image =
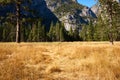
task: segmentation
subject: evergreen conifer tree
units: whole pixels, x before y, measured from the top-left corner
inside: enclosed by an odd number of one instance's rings
[[[118,19],[119,21],[118,16],[120,16],[120,4],[117,3],[116,0],[108,0],[102,1],[104,0],[99,0],[99,2],[101,6],[103,11],[102,10],[103,14],[102,16],[103,16],[107,26],[106,27],[107,31],[108,29],[108,37],[111,43],[113,44],[113,41],[117,39],[116,38],[117,33],[115,32],[118,32],[118,26],[114,25],[120,23],[118,21]]]
[[[6,5],[11,4],[15,5],[16,11],[16,15],[15,13],[16,17],[16,42],[19,43],[20,41],[20,33],[21,35],[20,30],[20,21],[21,13],[21,9],[22,5],[21,4],[25,2],[29,1],[31,0],[0,0],[0,4],[2,5]]]
[[[65,36],[63,27],[61,27],[60,30],[60,40],[61,42],[65,41]]]

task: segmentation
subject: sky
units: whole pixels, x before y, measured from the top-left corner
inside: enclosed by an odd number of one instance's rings
[[[79,3],[89,7],[91,7],[97,2],[94,0],[77,0]]]

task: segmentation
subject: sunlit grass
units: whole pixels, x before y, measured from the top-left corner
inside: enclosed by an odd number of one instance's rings
[[[51,42],[48,42],[44,43],[19,43],[21,44],[13,43],[0,43],[0,80],[120,80],[120,42],[115,42],[115,44],[113,46],[111,43],[107,42],[57,42],[49,43]]]

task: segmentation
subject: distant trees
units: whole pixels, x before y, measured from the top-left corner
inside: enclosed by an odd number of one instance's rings
[[[36,19],[35,21],[31,22],[29,21],[29,24],[27,24],[28,22],[26,22],[22,24],[21,25],[20,29],[21,29],[20,41],[23,42],[38,42],[53,41],[65,41],[66,39],[65,40],[66,31],[63,24],[59,22],[58,22],[55,24],[51,23],[50,29],[48,32],[43,24],[42,26],[42,21],[38,19],[38,20]],[[0,41],[5,42],[14,42],[15,40],[15,30],[16,32],[15,27],[16,26],[10,23],[6,22],[6,23],[0,25]]]
[[[13,24],[9,23],[6,22],[6,23],[0,25],[0,41],[7,41],[7,42],[11,41],[15,41],[15,26],[14,28]]]
[[[37,19],[32,22],[28,21],[24,23],[21,24],[22,28],[21,26],[21,34],[20,36],[21,40],[19,41],[24,42],[44,42],[49,41],[47,42],[51,41],[49,42],[56,41],[62,41],[60,42],[67,41],[108,41],[109,39],[108,35],[109,29],[106,28],[107,24],[105,24],[101,17],[98,17],[98,19],[96,23],[94,25],[92,22],[87,25],[82,25],[82,30],[79,31],[77,28],[73,29],[71,27],[70,31],[66,31],[64,25],[62,23],[58,22],[55,24],[56,23],[51,23],[50,29],[48,30],[46,30],[46,29],[42,23],[42,21],[38,19],[37,21]],[[5,42],[12,42],[16,41],[15,39],[16,35],[15,31],[16,33],[15,25],[12,24],[8,22],[4,22],[6,23],[0,25],[0,41]],[[119,34],[117,37],[117,40],[120,40]],[[118,33],[120,32],[115,32]],[[27,24],[28,23],[30,24]]]
[[[101,16],[99,16],[96,23],[94,25],[94,40],[97,41],[108,41],[109,40],[108,37],[108,33],[107,35],[108,30],[106,28],[106,23],[105,25],[104,20],[102,20]]]
[[[94,37],[95,29],[93,24],[90,20],[90,22],[88,26],[88,36],[87,36],[89,41],[94,41]]]
[[[88,25],[83,25],[82,30],[80,32],[80,36],[83,40],[84,41],[94,41],[95,37],[94,39],[95,31],[95,27],[91,21]]]
[[[46,40],[46,31],[44,26],[40,24],[42,23],[39,21],[35,23],[36,24],[31,25],[31,29],[29,34],[28,37],[27,41],[34,42],[41,42]]]
[[[83,27],[80,33],[81,38],[85,41],[94,41],[95,39],[94,35],[95,37],[95,25],[91,22],[87,25],[83,25]]]
[[[60,28],[60,40],[61,42],[65,41],[65,31],[64,26]]]
[[[97,22],[95,23],[91,22],[87,25],[83,25],[82,30],[80,32],[80,36],[83,40],[84,41],[108,41],[109,40],[108,37],[107,32],[108,30],[106,28],[106,24],[105,26],[103,19],[102,21],[101,17],[98,17]]]
[[[62,23],[58,22],[55,24],[51,23],[50,29],[47,35],[48,35],[49,41],[65,41],[66,39],[65,40],[65,35],[66,31],[64,25]]]
[[[48,35],[48,40],[51,41],[55,41],[56,37],[55,31],[56,29],[55,28],[55,24],[53,23],[51,23],[50,29],[47,35]]]

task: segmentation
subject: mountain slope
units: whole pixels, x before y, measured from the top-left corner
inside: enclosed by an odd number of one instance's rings
[[[77,29],[81,30],[81,24],[86,24],[91,20],[89,19],[96,18],[96,16],[93,11],[89,8],[78,3],[77,0],[33,0],[33,4],[31,5],[33,9],[34,9],[38,12],[35,14],[43,18],[44,20],[45,18],[44,23],[49,25],[47,26],[48,28],[51,22],[52,22],[56,23],[54,22],[61,21],[63,23],[64,23],[66,30],[70,30],[70,28],[74,29],[78,28]]]
[[[46,3],[48,7],[57,17],[60,21],[64,23],[66,30],[70,30],[71,26],[73,30],[74,29],[78,28],[76,29],[81,29],[81,24],[87,24],[89,22],[90,18],[96,18],[96,16],[93,11],[89,8],[78,3],[77,0],[46,0]]]
[[[43,23],[45,24],[47,28],[49,28],[51,23],[52,22],[56,23],[58,21],[62,21],[60,22],[64,23],[66,30],[70,30],[70,28],[75,29],[76,29],[76,28],[80,30],[81,28],[81,24],[86,24],[91,20],[89,19],[96,18],[96,16],[93,11],[89,8],[78,3],[77,0],[32,0],[32,4],[29,5],[30,9],[34,10],[35,11],[34,15],[32,15],[33,17],[39,17],[43,19]],[[11,12],[11,10],[14,14],[15,10],[14,7],[13,9],[11,5],[8,6],[3,8],[0,8],[0,11],[3,13],[0,13],[0,15],[1,15],[5,14],[4,15],[8,12]],[[29,16],[29,15],[32,16],[30,15],[32,14],[29,14],[24,11],[22,11],[22,14]],[[26,6],[26,3],[25,4]]]

